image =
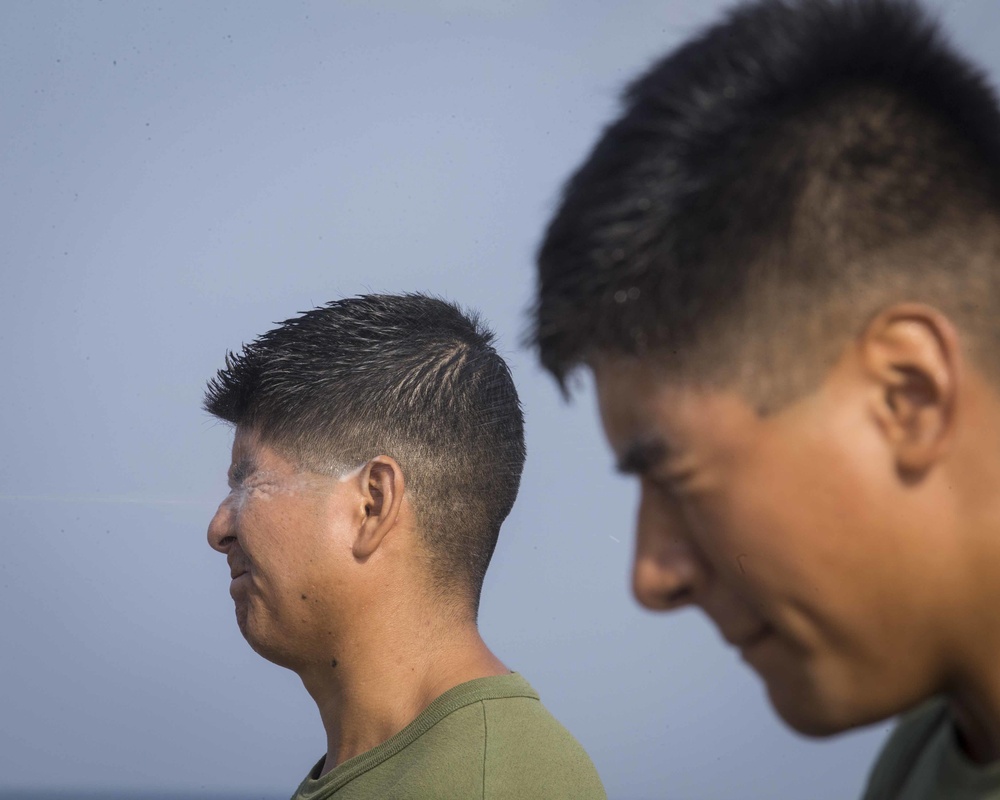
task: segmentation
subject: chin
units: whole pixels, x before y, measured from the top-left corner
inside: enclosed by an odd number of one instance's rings
[[[790,727],[798,733],[811,738],[822,738],[831,736],[848,731],[865,723],[853,723],[820,713],[813,709],[800,707],[790,708],[778,705],[772,701],[772,704],[780,718]]]
[[[773,686],[769,683],[767,688],[770,701],[777,714],[787,725],[800,734],[815,738],[829,737],[881,721],[899,712],[892,709],[870,707],[851,695],[820,691],[816,686],[792,686],[788,684]]]
[[[253,651],[265,658],[269,659],[267,642],[266,637],[261,636],[257,630],[257,626],[253,624],[247,607],[238,605],[236,611],[237,623],[241,633]]]
[[[271,638],[266,636],[256,635],[251,625],[241,629],[247,642],[253,651],[266,660],[279,666],[298,672],[301,666],[301,659],[287,649],[281,646]]]
[[[242,635],[249,640],[248,637],[248,612],[245,604],[236,604],[235,609],[235,615],[238,627]]]

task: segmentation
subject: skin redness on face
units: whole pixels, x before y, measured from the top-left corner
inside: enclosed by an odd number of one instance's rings
[[[646,363],[623,358],[597,363],[595,372],[602,423],[620,469],[639,478],[641,492],[636,527],[634,594],[645,607],[663,611],[696,604],[709,616],[723,637],[764,680],[776,711],[798,731],[819,735],[882,718],[932,693],[941,646],[927,631],[948,629],[940,598],[946,595],[934,557],[946,557],[929,511],[906,499],[877,429],[865,415],[865,407],[832,385],[772,416],[762,417],[735,393],[700,391],[673,386]]]

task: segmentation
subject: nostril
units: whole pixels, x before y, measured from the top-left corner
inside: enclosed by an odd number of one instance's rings
[[[227,519],[220,514],[218,512],[210,523],[207,530],[207,538],[209,546],[216,550],[224,551],[237,540],[234,534],[227,532],[233,530]]]
[[[690,599],[692,594],[691,589],[685,587],[669,592],[666,597],[667,603],[672,606],[688,602]]]

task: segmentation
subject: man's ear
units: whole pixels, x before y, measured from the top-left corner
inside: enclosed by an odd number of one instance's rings
[[[957,398],[960,387],[962,360],[957,332],[947,317],[931,307],[919,304],[899,304],[884,310],[868,325],[858,342],[865,371],[877,390],[873,400],[875,418],[893,450],[900,475],[911,480],[917,479],[929,470],[945,453],[952,437]]]
[[[359,559],[366,559],[374,553],[395,524],[401,507],[405,485],[403,473],[398,463],[392,457],[380,455],[367,463],[362,469],[358,477],[362,498],[364,515],[358,530],[352,549],[354,556]]]

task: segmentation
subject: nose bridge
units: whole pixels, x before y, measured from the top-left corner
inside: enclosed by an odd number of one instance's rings
[[[633,575],[633,591],[637,600],[644,606],[653,610],[669,610],[685,606],[693,601],[704,571],[703,564],[686,533],[682,519],[676,508],[668,501],[644,487],[641,494],[636,526],[636,544]]]
[[[228,552],[234,516],[234,511],[230,497],[226,497],[220,504],[209,524],[207,532],[208,543],[215,550],[224,553]]]

